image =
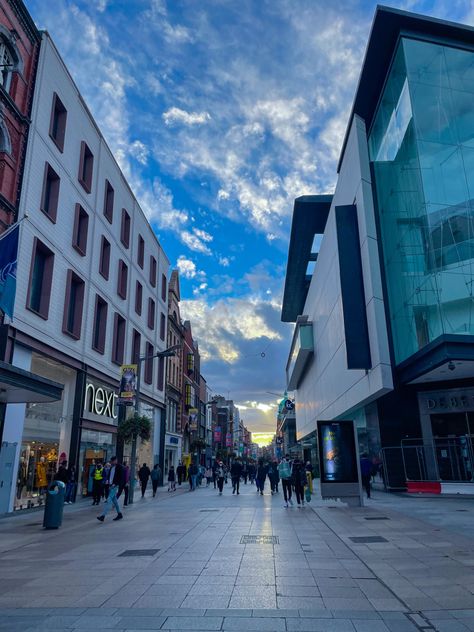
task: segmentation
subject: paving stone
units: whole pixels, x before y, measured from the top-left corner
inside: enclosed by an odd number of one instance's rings
[[[390,632],[390,630],[384,622],[380,620],[366,620],[360,619],[358,620],[353,620],[352,622],[357,632]]]
[[[136,630],[160,630],[167,618],[162,616],[156,617],[143,617],[137,616],[135,617],[122,617],[117,626],[118,629],[124,629],[128,630],[132,628]]]
[[[210,609],[206,610],[206,616],[237,617],[248,617],[252,616],[252,609],[229,609],[223,608],[221,609]],[[271,610],[264,610],[263,612],[271,613]],[[266,616],[272,616],[267,614]]]
[[[173,617],[168,617],[163,625],[163,629],[170,630],[207,630],[211,631],[216,630],[220,630],[222,625],[223,619],[222,617],[206,617],[202,618],[188,617],[181,617],[171,616]]]
[[[352,623],[349,619],[326,619],[304,618],[294,619],[288,618],[286,622],[288,632],[353,632],[355,629]]]
[[[236,631],[252,631],[273,632],[284,632],[286,629],[284,618],[268,617],[229,618],[225,617],[223,625],[223,630]]]

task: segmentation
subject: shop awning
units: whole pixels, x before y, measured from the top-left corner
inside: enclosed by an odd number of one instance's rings
[[[0,361],[0,403],[25,403],[48,402],[60,400],[64,386],[63,385],[40,376],[7,363]]]

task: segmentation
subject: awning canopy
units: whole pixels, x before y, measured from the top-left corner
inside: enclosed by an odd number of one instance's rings
[[[60,400],[64,386],[63,385],[40,376],[7,363],[0,361],[0,403],[26,403],[49,402]]]

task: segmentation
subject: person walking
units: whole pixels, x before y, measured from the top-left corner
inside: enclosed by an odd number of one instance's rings
[[[99,505],[103,492],[103,486],[104,472],[103,467],[101,462],[98,462],[95,467],[93,478],[93,505]]]
[[[272,496],[274,493],[278,493],[278,484],[280,479],[278,471],[278,465],[277,461],[273,461],[269,466],[268,475],[270,482]]]
[[[361,456],[360,461],[360,467],[362,483],[367,495],[367,499],[371,497],[371,481],[370,483],[373,467],[372,463],[370,460],[367,453],[364,452]]]
[[[118,515],[112,520],[117,521],[122,519],[123,515],[120,510],[120,506],[117,498],[118,492],[124,487],[124,469],[122,465],[117,462],[117,457],[113,456],[110,461],[111,467],[109,478],[110,483],[109,494],[101,515],[97,516],[97,520],[104,522],[106,516],[112,505],[113,505]]]
[[[195,491],[197,482],[198,470],[198,469],[197,465],[193,462],[189,465],[188,472],[188,477],[189,481],[190,491]]]
[[[242,465],[239,458],[236,458],[231,467],[231,478],[233,491],[232,492],[234,495],[237,491],[238,496],[240,493],[239,489],[240,487],[240,480],[242,473]]]
[[[75,466],[71,465],[67,471],[67,478],[65,498],[65,504],[70,504],[75,501],[75,495],[77,480],[76,470]]]
[[[106,501],[107,500],[109,493],[110,485],[109,478],[111,467],[111,466],[110,462],[106,462],[103,469],[103,497]]]
[[[285,507],[288,508],[288,504],[293,505],[292,496],[292,483],[291,479],[292,475],[292,465],[290,460],[289,455],[285,455],[278,467],[279,476],[282,482],[282,485],[285,503]]]
[[[216,469],[217,486],[219,491],[219,495],[222,495],[225,477],[225,469],[224,465],[222,461],[220,461]]]
[[[168,492],[172,492],[176,490],[176,477],[174,467],[172,464],[169,469],[168,476]]]
[[[213,469],[209,466],[208,466],[205,472],[206,482],[206,487],[209,487],[211,482],[213,479]]]
[[[298,507],[304,507],[304,488],[307,483],[306,472],[304,464],[300,459],[296,458],[293,462],[292,473],[292,481],[294,488]]]
[[[256,479],[257,493],[260,493],[262,496],[264,492],[265,481],[268,473],[268,467],[264,463],[262,459],[260,459],[258,465],[256,472]]]
[[[247,470],[248,465],[246,461],[243,463],[242,476],[245,485],[247,484],[248,476],[248,468]]]
[[[256,469],[254,464],[252,463],[251,462],[248,466],[248,471],[250,483],[253,485],[255,483]]]
[[[124,471],[124,483],[123,487],[124,497],[124,506],[128,506],[129,490],[130,472],[130,468],[128,464],[128,462],[124,461],[123,465]],[[121,492],[120,491],[116,498],[119,498]]]
[[[54,477],[54,480],[63,482],[65,486],[66,484],[67,486],[68,476],[67,461],[62,461]]]
[[[153,497],[155,497],[161,476],[161,470],[158,464],[155,464],[155,465],[150,475],[152,483],[153,493]]]
[[[145,493],[148,482],[151,472],[149,468],[146,463],[143,463],[143,464],[138,473],[138,477],[140,481],[141,487],[142,496],[140,497],[144,498]]]
[[[181,461],[180,461],[176,469],[176,473],[178,482],[178,485],[181,486],[183,480],[185,480],[186,476],[186,468]]]

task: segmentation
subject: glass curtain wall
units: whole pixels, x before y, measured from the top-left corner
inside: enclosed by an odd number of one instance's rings
[[[374,172],[390,318],[396,363],[400,363],[442,334],[474,334],[473,274],[474,264],[474,52],[407,38],[401,38],[369,136],[369,153]]]

